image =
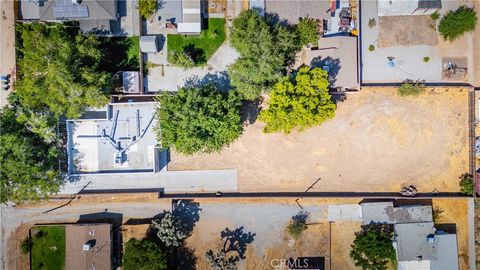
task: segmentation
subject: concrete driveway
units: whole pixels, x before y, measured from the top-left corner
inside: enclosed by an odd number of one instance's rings
[[[150,69],[145,84],[149,92],[166,91],[177,91],[179,87],[200,83],[215,83],[221,89],[228,89],[229,85],[229,81],[226,72],[227,67],[239,58],[239,53],[228,44],[226,40],[215,53],[205,66],[186,69],[182,67],[174,66],[166,63],[166,57],[168,53],[166,46],[163,51],[156,54],[147,56],[149,62],[151,62],[156,66]]]

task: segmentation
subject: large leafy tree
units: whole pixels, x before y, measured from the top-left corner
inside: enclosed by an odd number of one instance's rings
[[[234,20],[232,24],[231,43],[234,48],[240,52],[241,58],[234,64],[229,67],[228,71],[231,81],[232,86],[236,87],[245,99],[252,100],[256,99],[262,91],[267,90],[269,86],[281,77],[286,63],[293,58],[293,54],[299,49],[299,44],[296,32],[292,28],[278,24],[269,18],[261,16],[256,10],[247,10],[241,12]]]
[[[156,11],[158,7],[158,0],[139,0],[137,9],[138,8],[140,15],[142,15],[144,18],[148,18],[153,15]]]
[[[243,129],[243,125],[241,120],[240,109],[242,103],[236,91],[232,90],[225,92],[220,91],[213,85],[204,85],[197,87],[186,87],[182,88],[176,93],[161,93],[157,99],[159,103],[157,111],[158,123],[156,127],[157,136],[163,147],[172,147],[177,151],[184,154],[192,154],[196,152],[204,152],[208,153],[221,150],[224,146],[228,145],[241,135]]]
[[[66,27],[60,24],[22,24],[18,26],[20,40],[17,47],[20,56],[18,61],[19,73],[19,79],[16,83],[16,94],[22,107],[35,113],[45,111],[45,107],[57,120],[61,115],[70,118],[77,118],[88,107],[100,107],[108,103],[107,93],[109,81],[111,77],[109,73],[102,72],[99,68],[103,55],[100,41],[92,35],[85,36],[74,30],[66,30]]]
[[[465,33],[472,31],[475,29],[477,21],[477,16],[475,10],[471,8],[464,6],[460,6],[457,10],[453,11],[448,11],[444,17],[440,20],[439,27],[439,31],[444,39],[450,41],[454,41]]]
[[[125,248],[123,256],[123,269],[128,270],[160,270],[167,269],[167,263],[166,256],[157,244],[151,241],[147,240],[139,240],[132,238],[125,244]]]
[[[336,106],[331,99],[328,87],[329,85],[327,72],[319,68],[309,69],[307,66],[299,69],[298,73],[292,77],[289,76],[285,77],[273,86],[268,103],[268,108],[260,113],[260,119],[266,123],[264,130],[265,133],[278,132],[290,133],[292,129],[297,128],[301,130],[321,123],[328,119],[333,118],[336,108]]]
[[[396,259],[396,254],[392,242],[394,235],[392,226],[387,224],[372,224],[363,227],[362,231],[356,233],[356,238],[351,246],[350,256],[355,261],[355,265],[360,267],[365,270],[386,270],[389,262],[394,262]]]
[[[0,112],[0,124],[1,128],[0,139],[0,203],[5,203],[11,201],[18,203],[25,201],[33,201],[48,197],[49,194],[57,192],[61,184],[61,179],[58,169],[58,148],[52,143],[47,143],[40,137],[28,129],[26,125],[18,122],[16,119],[18,115],[15,110],[10,107],[3,107]]]

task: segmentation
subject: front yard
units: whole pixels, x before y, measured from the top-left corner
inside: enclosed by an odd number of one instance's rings
[[[205,28],[200,35],[194,35],[190,36],[177,34],[167,34],[167,48],[169,52],[168,58],[169,62],[173,62],[172,58],[174,53],[182,53],[186,50],[192,50],[196,54],[194,58],[202,58],[202,61],[196,65],[206,63],[223,43],[226,37],[225,28],[225,19],[219,18],[211,18],[206,25],[202,26]]]
[[[31,269],[34,270],[38,269],[53,270],[60,270],[64,269],[65,261],[65,226],[40,226],[31,228],[32,234],[31,263]]]

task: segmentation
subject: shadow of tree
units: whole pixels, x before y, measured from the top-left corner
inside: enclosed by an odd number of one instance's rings
[[[258,98],[257,100],[251,101],[244,100],[242,106],[241,112],[242,118],[242,122],[249,125],[255,123],[261,110],[260,105],[261,105],[263,100],[262,98]]]
[[[192,200],[172,200],[172,212],[173,216],[177,218],[181,221],[183,225],[181,229],[188,235],[192,235],[191,234],[197,222],[199,221],[200,217],[199,213],[202,209],[199,207],[199,203]]]
[[[311,68],[321,68],[327,71],[329,76],[328,75],[328,79],[329,81],[331,86],[335,84],[339,71],[341,68],[340,62],[339,58],[335,59],[329,56],[325,58],[317,57],[313,58],[310,64]]]
[[[241,259],[245,259],[245,252],[248,244],[252,243],[254,240],[255,233],[247,232],[243,232],[244,226],[237,228],[233,231],[228,228],[221,232],[221,237],[224,242],[222,249],[226,254],[231,251],[239,253],[237,254]]]
[[[184,86],[187,87],[191,87],[195,88],[201,86],[211,84],[216,86],[218,90],[222,91],[226,91],[230,90],[230,80],[228,75],[226,71],[220,71],[222,72],[209,73],[205,75],[205,76],[201,78],[198,76],[193,76],[189,78],[184,81]]]

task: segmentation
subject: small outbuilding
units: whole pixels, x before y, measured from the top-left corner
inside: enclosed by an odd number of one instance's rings
[[[140,39],[140,49],[142,53],[156,53],[159,51],[158,40],[156,36],[141,36]]]
[[[200,34],[201,30],[201,5],[200,0],[182,0],[182,22],[178,23],[177,30],[179,34]]]

